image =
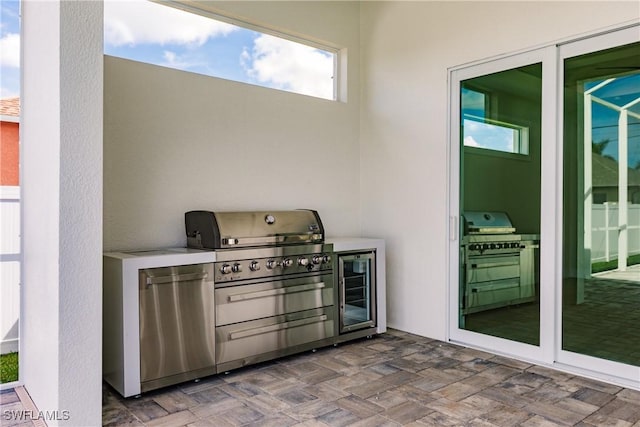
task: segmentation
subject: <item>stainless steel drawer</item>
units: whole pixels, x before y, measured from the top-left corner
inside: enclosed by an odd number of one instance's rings
[[[501,305],[518,300],[521,292],[519,278],[511,279],[496,281],[470,284],[467,286],[466,301],[466,307],[470,309],[483,306],[494,306]]]
[[[233,361],[240,361],[237,366],[252,363],[263,354],[270,354],[271,358],[292,353],[295,347],[329,338],[334,335],[334,326],[335,308],[332,306],[262,319],[223,326],[216,328],[216,364],[222,364]]]
[[[218,288],[215,290],[216,310],[216,326],[221,326],[295,312],[328,306],[332,306],[334,302],[333,274],[325,274],[300,278]]]
[[[520,278],[520,257],[518,253],[517,255],[501,256],[491,256],[475,257],[469,258],[469,266],[467,272],[468,275],[467,282],[472,283],[494,281],[516,278]]]

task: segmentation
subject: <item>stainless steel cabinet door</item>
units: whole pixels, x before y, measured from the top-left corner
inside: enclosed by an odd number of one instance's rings
[[[141,383],[152,381],[200,369],[215,366],[214,290],[213,277],[213,264],[200,264],[140,270],[139,294],[140,298],[140,343]]]

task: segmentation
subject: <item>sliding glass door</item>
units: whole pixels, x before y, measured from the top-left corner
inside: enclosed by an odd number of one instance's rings
[[[640,31],[637,25],[620,30],[451,70],[450,111],[451,131],[450,172],[450,340],[525,359],[599,376],[636,387],[640,386],[640,195]]]
[[[640,378],[640,250],[640,44],[637,27],[628,39],[616,34],[601,37],[595,45],[584,41],[561,47],[564,88],[563,99],[563,234],[562,305],[559,361],[595,368],[623,378],[628,376]]]
[[[452,91],[452,128],[456,134],[452,140],[457,171],[455,188],[459,190],[451,203],[452,217],[460,220],[452,255],[456,260],[454,270],[458,280],[451,296],[456,305],[451,320],[456,325],[451,331],[451,339],[535,359],[544,358],[544,347],[541,332],[541,304],[549,290],[543,286],[541,271],[541,249],[546,244],[543,232],[542,167],[543,152],[553,148],[553,135],[543,135],[543,99],[555,95],[543,86],[543,76],[553,71],[549,49],[541,49],[490,63],[458,70],[453,73],[455,87]]]

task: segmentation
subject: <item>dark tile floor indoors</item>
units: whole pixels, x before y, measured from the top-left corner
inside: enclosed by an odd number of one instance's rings
[[[107,426],[355,426],[572,426],[640,426],[640,392],[463,347],[394,330],[382,335],[300,354],[214,376],[145,393],[141,397],[124,399],[106,384],[103,393],[103,424]]]
[[[640,366],[640,310],[640,290],[639,281],[609,280],[595,278],[584,282],[584,300],[579,305],[568,301],[563,306],[563,349],[578,353],[623,363]],[[466,328],[478,332],[539,346],[540,305],[535,302],[475,313],[466,317]]]

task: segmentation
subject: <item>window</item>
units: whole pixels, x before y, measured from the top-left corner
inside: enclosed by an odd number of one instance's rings
[[[504,152],[527,155],[529,153],[528,128],[512,124],[470,115],[463,115],[463,140],[465,146]]]
[[[470,115],[483,118],[485,117],[488,109],[487,102],[488,97],[485,93],[478,90],[474,90],[464,86],[461,91],[462,109],[463,116],[466,115]]]
[[[330,100],[336,100],[336,91],[337,50],[301,40],[296,41],[263,28],[236,21],[232,24],[216,18],[220,18],[200,10],[186,11],[155,2],[144,0],[119,1],[115,0],[106,0],[104,4],[104,54],[167,67]]]
[[[525,112],[520,110],[525,107],[519,104],[512,94],[522,91],[526,94],[537,84],[536,71],[531,67],[525,67],[523,71],[513,76],[508,73],[498,73],[463,82],[460,93],[463,146],[499,152],[529,155],[529,127],[514,123],[508,118],[517,115],[526,116]]]

